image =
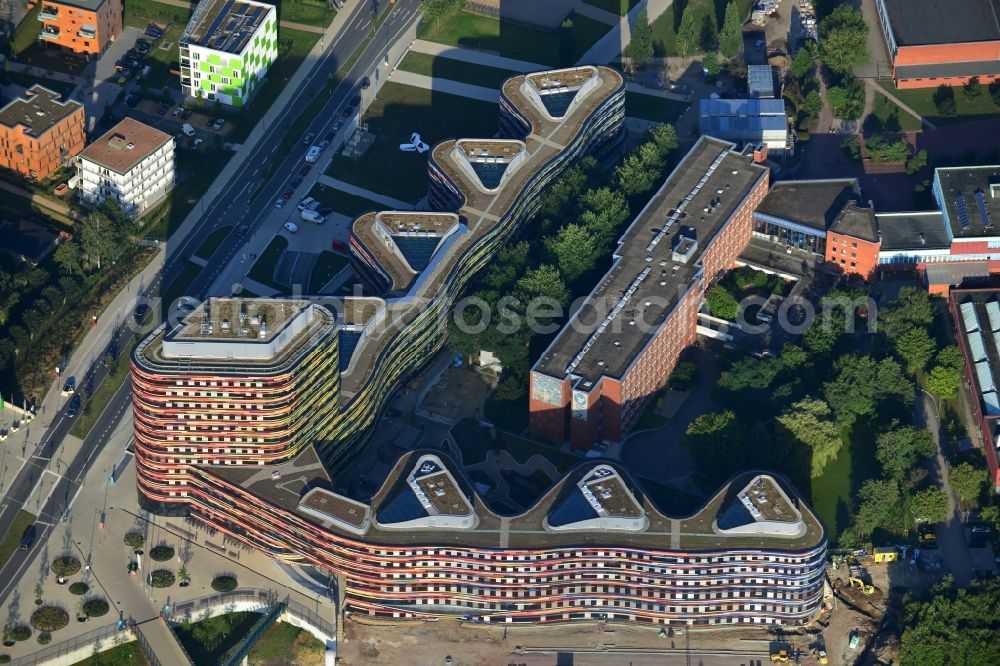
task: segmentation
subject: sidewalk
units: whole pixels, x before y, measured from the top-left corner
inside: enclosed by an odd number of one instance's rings
[[[47,197],[37,194],[6,181],[0,180],[0,188],[18,196],[24,198],[29,199],[31,202],[55,212],[65,217],[78,221],[82,221],[82,216],[77,213],[65,204],[51,199]]]
[[[397,83],[439,92],[451,94],[492,103],[499,103],[499,90],[479,86],[436,77],[432,77],[407,71],[397,70],[391,76],[389,80]]]
[[[621,17],[617,14],[587,3],[582,0],[579,0],[573,8],[576,13],[612,26],[618,24]]]
[[[413,209],[413,205],[407,202],[349,184],[345,182],[331,177],[324,174],[319,177],[317,181],[329,187],[351,194],[365,198],[390,207],[395,210],[408,210]]]
[[[690,103],[692,98],[692,94],[681,94],[654,88],[648,88],[636,82],[630,82],[625,85],[627,91],[649,96],[658,97],[686,103]]]
[[[638,3],[625,17],[620,17],[618,24],[614,27],[585,52],[577,62],[578,65],[595,64],[607,64],[618,58],[630,41],[631,37],[631,27],[634,23],[640,11],[646,10],[649,21],[653,21],[665,12],[672,5],[672,0],[647,0]]]
[[[415,52],[467,62],[473,64],[511,70],[521,73],[525,73],[548,69],[548,67],[536,63],[509,58],[476,50],[436,43],[420,39],[416,39],[409,48]]]

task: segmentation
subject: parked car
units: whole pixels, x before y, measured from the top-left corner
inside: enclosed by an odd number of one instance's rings
[[[222,129],[225,123],[225,118],[218,118],[213,120],[211,124],[212,129],[218,130]]]
[[[152,48],[152,44],[148,41],[144,39],[140,38],[136,42],[134,48],[138,51],[145,54],[149,52]]]
[[[330,140],[324,140],[317,144],[321,151],[326,149],[330,144]]]
[[[68,401],[67,406],[66,413],[65,413],[68,418],[73,418],[78,415],[81,405],[81,400],[79,395],[74,394],[72,398]]]
[[[293,187],[289,187],[283,192],[282,197],[283,198],[287,201],[292,197],[294,192],[294,188]]]
[[[366,76],[361,79],[360,84],[360,88],[363,89],[368,89],[370,86],[370,78]]]
[[[185,120],[189,119],[193,112],[191,109],[184,109],[181,116],[182,119]]]
[[[134,108],[139,102],[141,98],[138,94],[134,93],[128,93],[124,99],[124,103],[130,108]]]
[[[65,381],[63,386],[61,394],[63,397],[67,397],[71,395],[75,392],[75,378],[71,377]]]
[[[311,146],[307,152],[304,159],[306,163],[315,163],[317,160],[321,152],[320,146]]]
[[[311,164],[305,163],[300,169],[298,173],[300,177],[305,177],[310,172],[311,168]]]
[[[299,203],[297,207],[300,211],[308,208],[312,204],[317,200],[314,197],[308,196],[302,199]]]
[[[192,142],[192,149],[197,149],[204,141],[204,139],[200,138],[195,138]]]
[[[302,210],[300,214],[302,220],[314,223],[315,224],[322,224],[326,221],[325,217],[314,210]]]
[[[317,206],[314,210],[325,217],[334,212],[331,208],[322,206]]]
[[[291,180],[290,187],[293,189],[297,188],[303,181],[302,177],[296,177]]]
[[[163,116],[170,107],[171,105],[167,103],[161,103],[158,112],[159,115]]]
[[[177,107],[170,115],[174,118],[178,118],[183,112],[183,108],[179,107]]]
[[[181,131],[186,135],[190,137],[194,136],[196,132],[194,128],[188,123],[184,123],[181,128]]]
[[[304,136],[303,141],[303,145],[310,145],[315,137],[315,133],[308,133]]]
[[[352,98],[351,103],[351,107],[356,107],[360,106],[361,102],[361,95],[357,94]]]
[[[275,201],[275,207],[279,208],[283,207],[287,200],[288,199],[283,196],[279,196]]]
[[[333,123],[331,127],[331,131],[335,133],[337,131],[343,126],[343,120],[339,119],[336,119]]]
[[[291,233],[295,233],[298,231],[298,227],[295,223],[291,222],[287,222],[282,226]]]
[[[145,31],[145,35],[154,39],[159,39],[164,35],[164,31],[155,24],[149,24]]]
[[[354,107],[350,106],[346,106],[341,115],[345,118],[350,118],[354,113]]]

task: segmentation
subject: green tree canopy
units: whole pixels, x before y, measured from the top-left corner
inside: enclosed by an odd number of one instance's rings
[[[802,112],[812,120],[816,119],[822,110],[823,104],[822,100],[817,90],[811,90],[806,96],[800,108]]]
[[[594,236],[586,229],[580,225],[571,223],[561,228],[557,235],[546,240],[546,246],[555,259],[560,272],[566,280],[572,281],[594,268],[601,253]]]
[[[723,25],[718,37],[720,51],[725,58],[730,59],[734,58],[739,54],[742,47],[743,34],[742,33],[742,22],[736,0],[730,0],[726,6]]]
[[[949,483],[961,500],[966,503],[972,503],[978,500],[988,480],[988,474],[984,468],[974,466],[967,462],[963,462],[951,468],[949,475]]]
[[[640,66],[653,57],[653,34],[646,10],[642,9],[637,14],[634,26],[632,26],[631,39],[627,48],[629,57],[632,58],[636,65]]]
[[[817,50],[815,44],[810,41],[806,41],[796,54],[790,65],[790,71],[794,79],[801,82],[814,74],[816,66],[815,61],[817,57]]]
[[[942,365],[938,365],[933,367],[926,380],[928,390],[933,394],[946,400],[955,398],[958,394],[961,379],[960,372],[954,368]]]
[[[734,412],[728,410],[698,415],[686,428],[684,443],[689,449],[699,471],[703,473],[713,482],[721,481],[730,474],[730,470],[743,468],[747,453],[747,445],[742,435],[743,429]]]
[[[934,312],[929,296],[925,290],[910,286],[906,286],[901,288],[897,297],[889,306],[879,310],[877,317],[878,330],[884,333],[890,338],[895,338],[909,328],[914,327],[928,328],[933,322]]]
[[[79,275],[83,273],[82,264],[82,255],[80,247],[78,243],[72,240],[65,240],[58,245],[54,253],[53,257],[55,261],[65,273],[72,275]]]
[[[957,370],[961,370],[964,364],[962,355],[959,349],[956,345],[949,345],[939,350],[935,359],[937,365],[953,368]]]
[[[858,494],[859,504],[854,519],[854,533],[860,541],[867,541],[876,529],[884,529],[898,526],[901,513],[901,502],[902,498],[899,485],[895,480],[889,479],[881,480],[869,479],[862,484]]]
[[[466,0],[422,0],[421,6],[421,10],[424,20],[434,23],[445,17],[458,11],[464,6]]]
[[[526,307],[531,300],[538,298],[550,298],[565,306],[569,301],[569,292],[557,268],[548,264],[542,264],[536,268],[529,270],[517,282],[517,291],[521,296],[522,304]]]
[[[821,37],[819,44],[820,57],[831,70],[840,73],[847,73],[854,67],[866,63],[869,57],[867,42],[869,28],[861,12],[848,5],[841,5],[820,22],[819,29]]]
[[[827,89],[827,101],[837,117],[842,117],[836,114],[838,110],[843,109],[847,102],[847,94],[845,90],[838,86],[833,86]]]
[[[893,341],[895,352],[904,362],[908,371],[914,373],[925,368],[936,350],[936,343],[930,336],[925,328],[921,327],[911,326],[900,333]]]
[[[693,55],[697,50],[699,46],[699,27],[697,17],[690,3],[687,3],[684,8],[679,26],[676,33],[676,43],[677,56],[686,57]]]
[[[916,465],[924,458],[928,458],[936,454],[936,448],[931,433],[926,429],[913,426],[896,427],[879,435],[877,439],[876,450],[876,455],[886,475],[898,481],[903,480]]]
[[[940,489],[936,487],[929,487],[914,494],[910,501],[911,512],[917,520],[922,520],[931,523],[938,523],[944,521],[948,515],[949,503],[947,495]]]
[[[974,582],[969,588],[958,589],[948,581],[932,589],[922,597],[905,597],[903,611],[903,630],[898,662],[902,666],[991,666],[1000,663],[1000,641],[996,640],[1000,632],[1000,579],[993,578],[986,581]]]
[[[809,446],[812,454],[811,475],[813,479],[819,477],[826,465],[838,455],[843,443],[838,429],[832,418],[832,413],[828,404],[820,399],[806,398],[795,403],[786,411],[777,417],[777,421],[801,442]]]
[[[712,316],[731,321],[735,320],[739,310],[739,303],[731,293],[720,284],[716,284],[710,288],[706,298],[707,305]]]
[[[579,219],[579,223],[594,237],[597,244],[600,248],[605,248],[611,244],[618,234],[622,225],[630,218],[630,212],[628,204],[622,192],[606,187],[589,190],[582,195],[581,203],[584,210]]]

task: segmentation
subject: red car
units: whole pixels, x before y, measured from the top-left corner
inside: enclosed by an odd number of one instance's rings
[[[311,164],[305,163],[300,169],[298,173],[299,176],[304,177],[309,173],[311,169]]]

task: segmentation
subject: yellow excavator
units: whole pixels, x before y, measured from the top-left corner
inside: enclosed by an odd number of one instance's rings
[[[828,664],[829,662],[827,654],[824,649],[816,648],[812,648],[812,654],[813,656],[819,664]]]
[[[868,595],[873,594],[875,590],[874,586],[870,584],[866,584],[863,580],[859,578],[851,577],[849,580],[850,586],[853,588],[857,588],[862,591],[863,594]]]
[[[788,663],[790,659],[787,649],[781,648],[783,649],[773,650],[770,654],[770,661],[780,663]]]

